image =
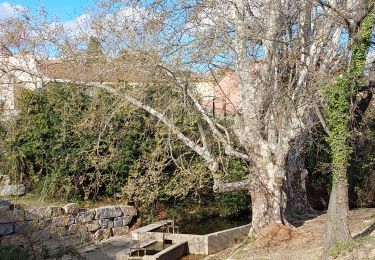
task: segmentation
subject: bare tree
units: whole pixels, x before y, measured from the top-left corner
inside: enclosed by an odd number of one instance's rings
[[[276,1],[237,0],[229,1],[214,0],[198,1],[119,1],[103,1],[93,10],[90,30],[73,35],[62,27],[55,26],[57,37],[45,37],[47,43],[59,50],[61,64],[70,64],[71,69],[66,76],[44,78],[44,82],[68,82],[97,87],[122,97],[125,101],[145,110],[160,120],[178,139],[204,159],[213,179],[215,192],[249,190],[252,202],[252,226],[255,231],[274,223],[287,224],[285,217],[290,212],[307,213],[310,209],[306,197],[304,183],[307,173],[303,166],[303,146],[306,134],[317,117],[328,131],[327,125],[320,110],[322,106],[318,97],[317,86],[334,81],[332,76],[346,70],[351,46],[344,38],[354,21],[345,18],[347,13],[356,14],[360,11],[350,9],[350,2],[343,6],[341,1]],[[232,67],[237,75],[241,101],[230,125],[224,125],[207,111],[196,92],[193,78],[187,72],[215,72],[215,67]],[[167,85],[182,96],[180,107],[188,103],[201,115],[206,131],[197,130],[199,138],[187,135],[174,121],[173,110],[168,104],[149,103],[142,94],[144,90],[153,87],[157,88],[158,84]],[[110,58],[101,66],[90,72],[90,76],[79,77],[77,69],[82,56],[79,50],[83,38],[91,36],[95,35]],[[221,148],[226,155],[242,159],[248,163],[248,175],[244,180],[228,184],[219,171],[220,161],[213,144]],[[135,72],[135,76],[127,83],[133,83],[134,88],[124,88],[124,84],[115,83],[119,76]],[[119,59],[120,53],[128,53],[127,60]],[[207,142],[209,133],[214,142]],[[104,80],[112,82],[107,84],[99,83]]]

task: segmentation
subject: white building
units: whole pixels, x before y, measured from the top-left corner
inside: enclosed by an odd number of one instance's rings
[[[0,103],[5,119],[17,114],[16,105],[16,89],[20,87],[29,89],[34,90],[43,86],[42,79],[38,76],[37,65],[36,60],[30,55],[11,55],[7,53],[2,53],[0,56]]]

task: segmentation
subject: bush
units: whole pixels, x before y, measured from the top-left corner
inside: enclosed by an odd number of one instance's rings
[[[234,217],[239,215],[243,212],[247,210],[248,210],[249,204],[247,201],[247,197],[246,194],[238,192],[231,192],[229,193],[224,193],[220,195],[219,206],[219,212],[220,216],[225,217]]]
[[[76,199],[96,199],[102,195],[114,196],[126,182],[131,167],[137,159],[153,147],[152,139],[153,133],[148,126],[155,123],[143,111],[133,110],[119,101],[117,97],[101,92],[90,93],[86,89],[75,86],[51,85],[46,88],[35,91],[22,89],[17,94],[17,101],[20,111],[16,122],[3,125],[0,132],[2,137],[1,171],[6,174],[12,173],[13,179],[22,179],[28,182],[31,189],[41,194],[41,198]]]
[[[375,151],[375,110],[374,106],[370,106],[364,117],[363,125],[360,132],[356,132],[351,141],[354,151],[348,171],[349,187],[349,201],[350,207],[371,207],[375,206],[375,161],[374,157]],[[329,196],[331,188],[331,161],[328,144],[325,141],[325,135],[322,129],[318,128],[306,147],[307,152],[306,167],[310,173],[307,184],[308,197],[313,207],[319,210],[325,210],[328,206]]]
[[[8,245],[0,245],[0,256],[1,260],[20,260],[18,259],[26,260],[31,259],[31,257],[29,253],[25,250],[20,247],[16,246]]]

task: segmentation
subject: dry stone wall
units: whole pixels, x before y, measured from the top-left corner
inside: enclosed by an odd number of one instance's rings
[[[80,209],[77,204],[73,203],[68,204],[62,207],[56,206],[52,206],[28,209],[23,209],[16,207],[9,202],[4,200],[0,200],[0,240],[1,244],[14,244],[23,245],[26,243],[45,243],[52,240],[61,241],[69,241],[73,244],[103,240],[112,236],[127,235],[133,219],[137,214],[136,210],[133,206],[119,205],[104,206],[88,210]]]

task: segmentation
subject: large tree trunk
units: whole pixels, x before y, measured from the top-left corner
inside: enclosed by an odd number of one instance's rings
[[[252,207],[252,227],[254,231],[261,229],[268,225],[276,223],[284,224],[284,220],[285,198],[283,191],[283,183],[285,175],[285,160],[282,156],[278,156],[278,159],[271,160],[267,157],[260,158],[255,162],[257,170],[257,173],[254,177],[254,184],[251,192],[250,190]]]
[[[348,223],[348,214],[349,210],[348,197],[348,184],[346,176],[345,178],[339,178],[333,182],[330,198],[327,216],[327,220],[326,225],[324,246],[325,250],[323,255],[323,259],[327,257],[331,249],[336,245],[344,245],[350,243],[352,239],[351,236]]]
[[[291,148],[288,154],[286,165],[286,177],[283,188],[286,195],[286,205],[285,214],[288,221],[292,221],[296,219],[305,219],[306,217],[310,217],[313,212],[312,208],[308,200],[306,190],[306,180],[308,175],[308,171],[305,167],[305,154],[304,147],[306,140],[306,136],[302,135]]]
[[[252,208],[252,224],[255,231],[269,224],[276,223],[284,224],[287,222],[292,222],[296,219],[304,219],[311,216],[313,212],[307,197],[305,183],[308,173],[304,166],[305,158],[304,146],[306,139],[306,135],[301,135],[289,149],[280,149],[276,151],[269,150],[265,150],[261,153],[263,157],[257,159],[255,164],[256,168],[256,173],[253,177],[254,181],[251,192]],[[254,169],[249,170],[254,174]]]
[[[252,228],[256,231],[263,228],[268,225],[275,223],[284,223],[283,216],[283,211],[284,209],[283,204],[282,186],[269,180],[269,183],[265,185],[259,185],[259,188],[251,191],[252,213]]]

